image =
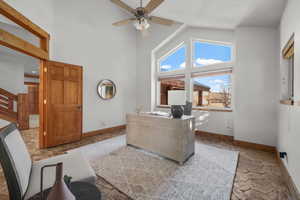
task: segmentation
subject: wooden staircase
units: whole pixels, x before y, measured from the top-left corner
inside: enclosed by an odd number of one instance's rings
[[[20,94],[16,95],[8,91],[1,88],[0,89],[0,119],[2,119],[11,122],[17,123],[19,127],[19,129],[23,130],[29,128],[29,120],[28,105],[27,107],[28,102],[28,98],[27,94]]]
[[[14,111],[14,102],[17,102],[18,100],[18,99],[17,95],[15,95],[5,90],[0,88],[0,118],[11,122],[18,122],[18,113]]]

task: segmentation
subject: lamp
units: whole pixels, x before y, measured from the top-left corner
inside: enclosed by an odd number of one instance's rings
[[[138,19],[137,21],[135,21],[134,25],[136,29],[142,31],[147,29],[151,26],[150,25],[147,20],[148,19],[142,18]]]
[[[58,163],[56,164],[50,165],[46,165],[41,168],[41,188],[40,186],[41,191],[40,196],[41,194],[41,200],[44,200],[43,189],[43,173],[45,168],[54,167],[56,167],[56,179],[54,184],[48,196],[47,195],[47,200],[75,200],[75,198],[73,194],[71,193],[69,189],[66,185],[63,179],[63,163]]]

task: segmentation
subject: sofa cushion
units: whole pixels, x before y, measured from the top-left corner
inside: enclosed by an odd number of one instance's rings
[[[91,183],[95,185],[96,177],[95,173],[86,159],[79,153],[69,153],[62,155],[53,157],[33,163],[32,173],[30,178],[30,182],[25,198],[25,200],[31,197],[40,192],[40,180],[41,168],[46,165],[52,164],[56,164],[62,161],[63,165],[63,175],[67,175],[72,177],[72,181],[82,181]],[[52,187],[55,181],[55,174],[56,170],[55,166],[50,168],[44,168],[44,177],[43,186],[44,190]]]
[[[31,169],[32,165],[32,161],[30,155],[18,129],[14,129],[13,132],[12,132],[5,137],[4,141],[12,163],[13,169],[14,170],[21,190],[21,194],[24,195],[28,186],[29,182]]]

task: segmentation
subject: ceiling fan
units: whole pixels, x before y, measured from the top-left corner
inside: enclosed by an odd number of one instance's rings
[[[129,12],[135,16],[132,18],[127,19],[123,20],[113,23],[114,26],[120,26],[125,25],[131,22],[134,22],[134,25],[136,29],[142,31],[148,29],[150,26],[149,21],[155,23],[163,25],[168,25],[168,26],[172,25],[176,22],[175,21],[168,19],[163,18],[154,16],[150,16],[151,12],[152,12],[165,0],[150,0],[150,2],[145,6],[147,7],[143,7],[142,0],[140,0],[140,7],[134,9],[129,6],[120,0],[111,0],[111,2],[115,4]]]

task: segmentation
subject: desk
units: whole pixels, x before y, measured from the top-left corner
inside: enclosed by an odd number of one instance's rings
[[[195,118],[192,116],[184,116],[180,119],[176,119],[169,117],[165,117],[148,114],[126,114],[127,128],[127,135],[126,133],[127,145],[128,145],[140,148],[159,155],[178,162],[182,164],[190,157],[194,154],[195,144],[195,134],[194,136]]]

